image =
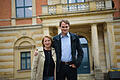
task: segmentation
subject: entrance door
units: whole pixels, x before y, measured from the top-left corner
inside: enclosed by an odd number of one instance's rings
[[[80,74],[86,74],[90,73],[90,67],[89,58],[89,54],[88,43],[86,39],[87,38],[81,37],[79,39],[84,53],[83,59],[81,64],[77,71],[79,75]]]

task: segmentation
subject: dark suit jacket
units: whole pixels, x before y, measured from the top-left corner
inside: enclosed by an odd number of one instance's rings
[[[80,65],[83,58],[83,51],[81,46],[80,43],[78,36],[72,33],[70,33],[71,39],[71,51],[72,59],[72,63],[78,68]],[[54,37],[53,38],[53,46],[55,49],[57,59],[56,62],[56,69],[58,73],[60,65],[61,59],[61,39],[60,35],[62,34],[60,34]],[[76,51],[77,51],[77,52],[76,53]]]

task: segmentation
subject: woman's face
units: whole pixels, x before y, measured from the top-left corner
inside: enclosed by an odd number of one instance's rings
[[[46,48],[52,47],[51,46],[52,43],[50,39],[45,37],[43,43]]]

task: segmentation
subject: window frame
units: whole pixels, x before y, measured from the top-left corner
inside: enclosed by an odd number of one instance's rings
[[[19,6],[18,8],[17,4],[17,0],[15,0],[16,12],[16,18],[30,18],[32,17],[32,15],[28,17],[26,17],[26,13],[25,15],[26,11],[25,9],[30,8],[32,8],[32,4],[31,6],[26,6],[25,4],[25,0],[23,0],[23,6]],[[25,16],[20,17],[17,15],[17,11],[18,13],[17,9],[21,9],[19,8],[24,9],[24,13],[23,15]],[[32,11],[31,10],[31,12],[32,12]]]

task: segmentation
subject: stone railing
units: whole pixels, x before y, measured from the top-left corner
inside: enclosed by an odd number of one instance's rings
[[[89,3],[75,3],[73,4],[64,4],[62,5],[62,9],[63,13],[74,12],[78,11],[76,12],[82,12],[90,10],[89,9]]]
[[[89,2],[80,3],[76,3],[64,4],[50,5],[43,5],[42,8],[42,15],[50,15],[59,14],[68,13],[83,12],[95,11],[104,10],[112,9],[112,4],[111,0],[101,0],[97,1]]]

